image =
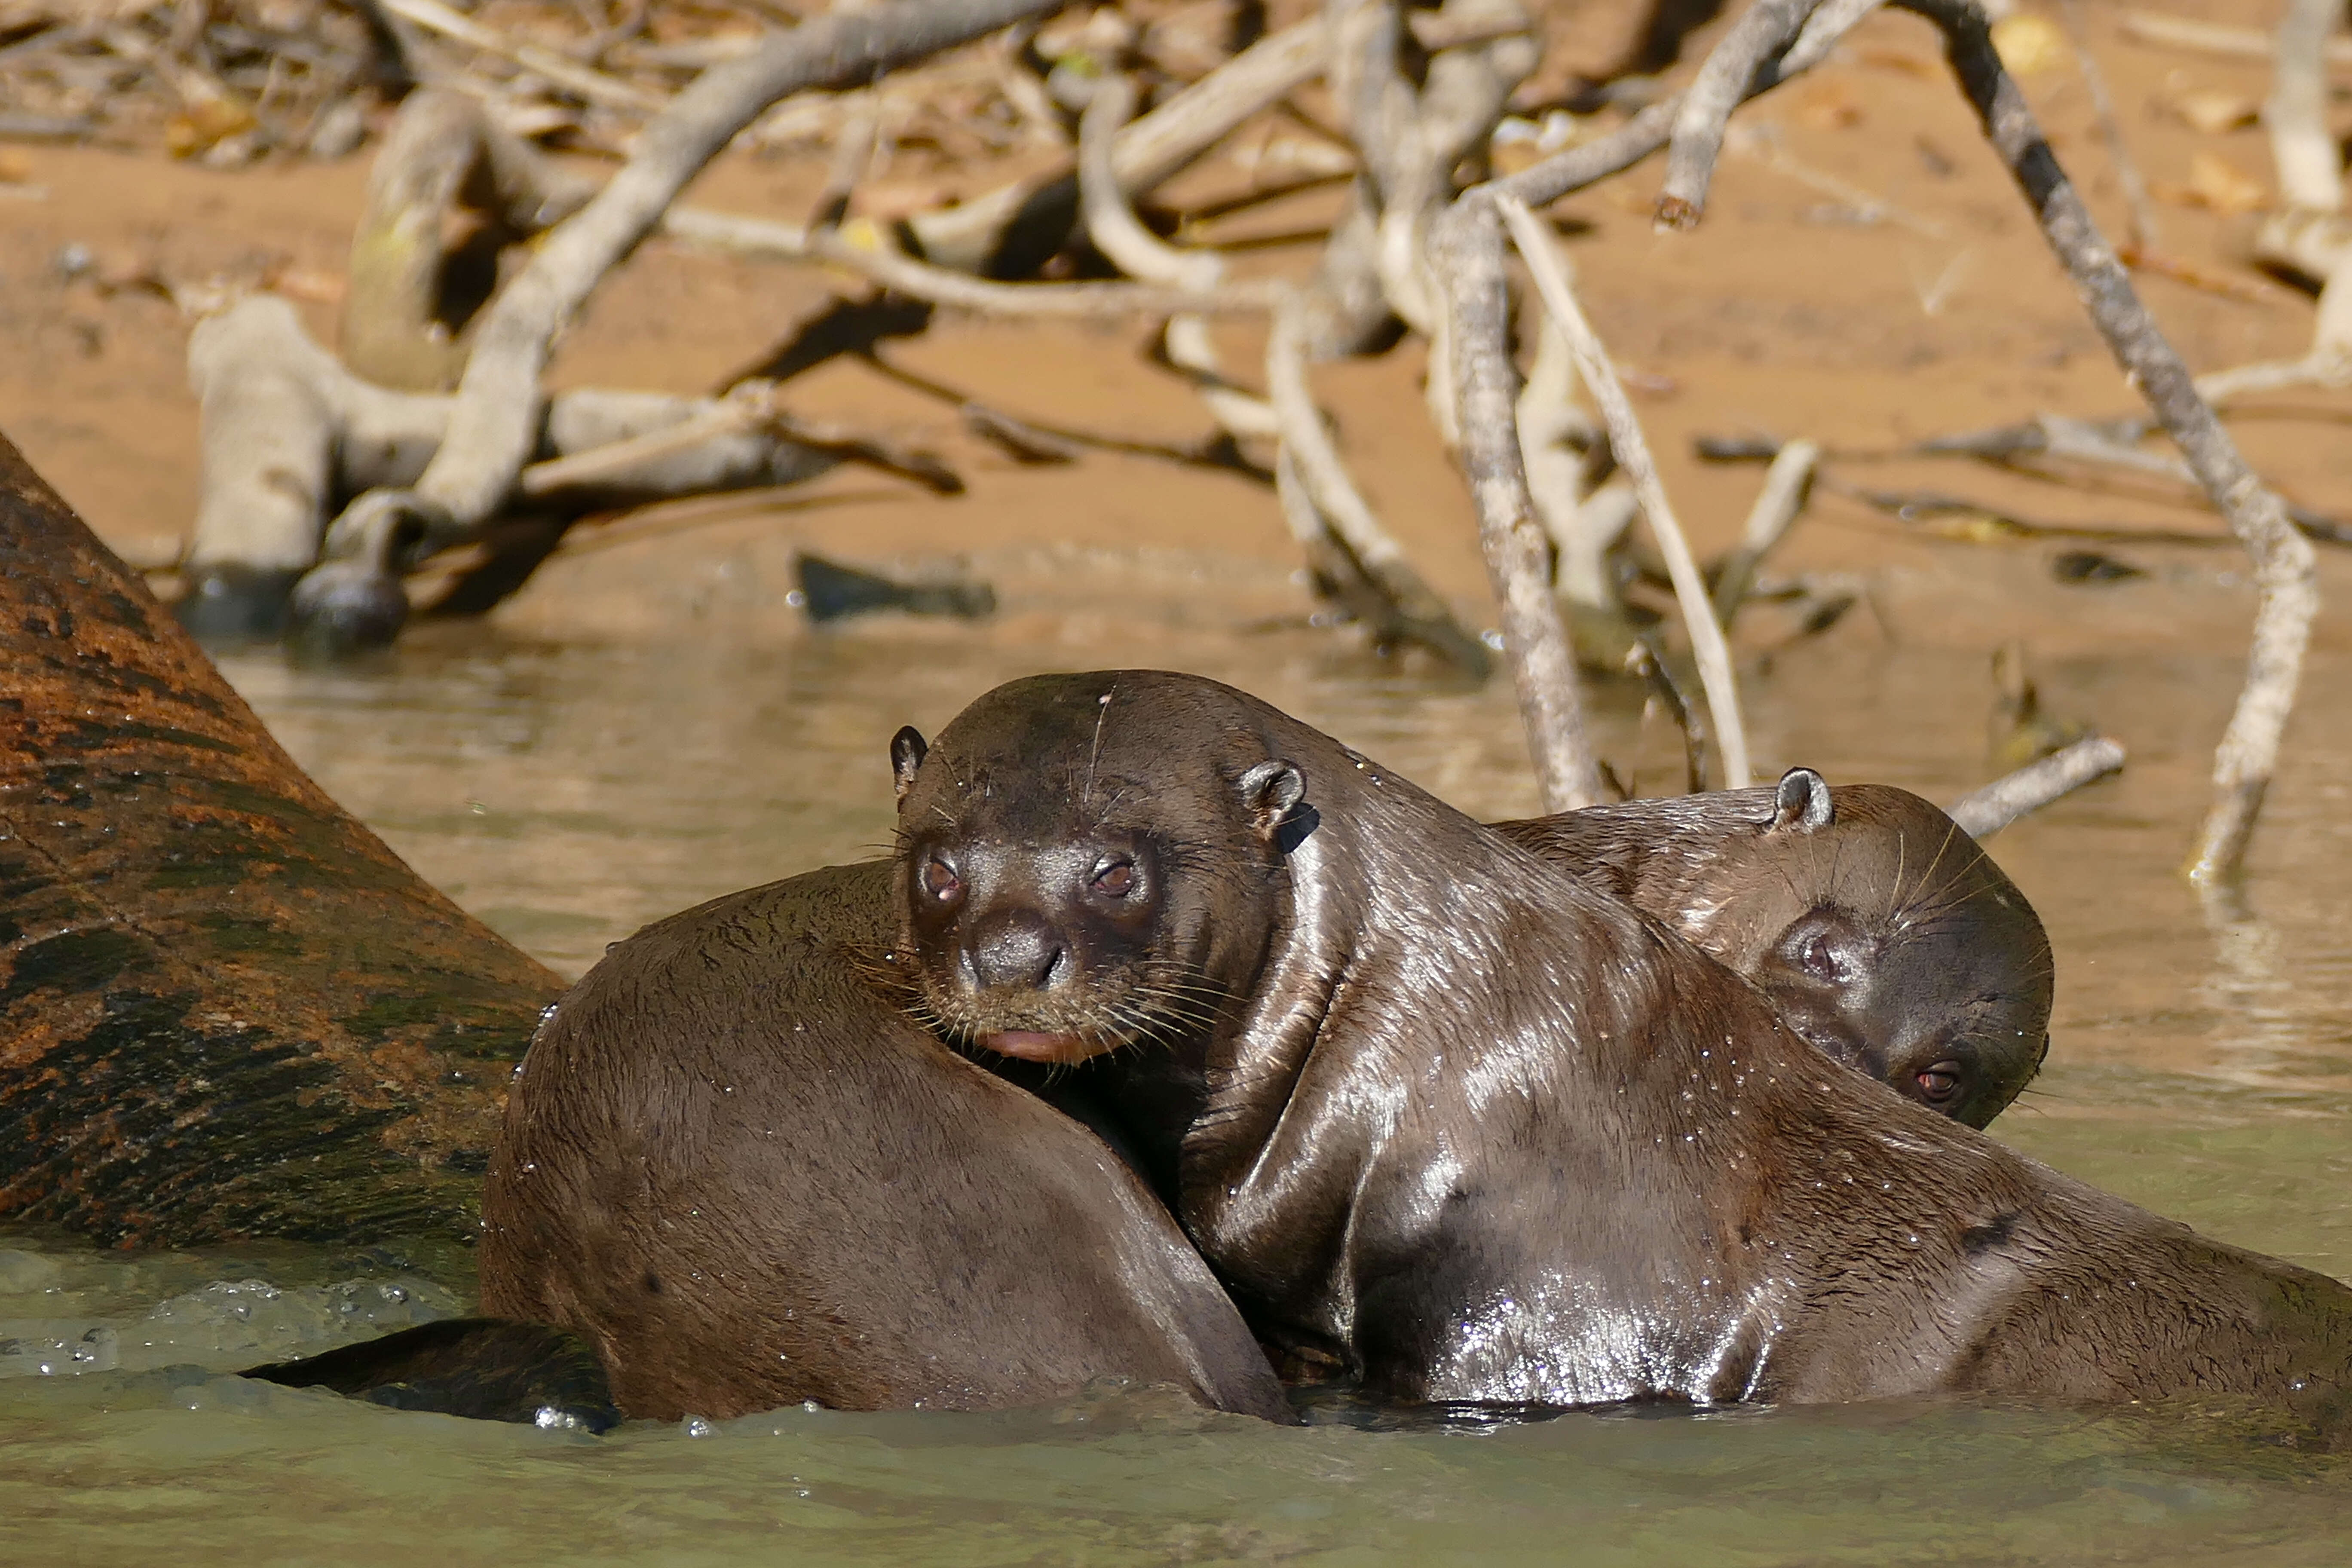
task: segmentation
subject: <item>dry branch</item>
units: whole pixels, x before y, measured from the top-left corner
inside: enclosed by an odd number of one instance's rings
[[[502,35],[434,0],[373,0],[383,11],[425,29],[505,58],[593,104],[639,112],[657,111],[666,106],[667,98],[582,66],[553,50]]]
[[[2078,67],[2091,99],[2095,121],[2126,202],[2130,223],[2130,248],[2136,258],[2154,251],[2159,244],[2155,210],[2145,179],[2126,142],[2104,70],[2092,49],[2080,0],[2062,0],[2061,11]]]
[[[202,408],[203,474],[195,531],[183,564],[192,621],[209,633],[268,635],[275,631],[296,578],[318,562],[330,509],[339,498],[368,491],[394,495],[420,477],[450,428],[454,399],[379,387],[353,375],[305,333],[290,303],[273,296],[257,296],[200,323],[190,339],[190,377]],[[521,471],[517,493],[542,510],[569,515],[675,496],[800,482],[828,470],[843,459],[840,452],[740,423],[698,430],[692,440],[677,439],[679,431],[726,409],[721,401],[646,393],[581,390],[552,398],[532,433],[533,453],[548,459]],[[341,544],[359,558],[378,557],[395,533],[407,554],[423,544],[380,504],[352,511]],[[627,451],[629,442],[667,431],[657,450]],[[362,575],[373,577],[398,565],[378,558]]]
[[[1133,110],[1138,96],[1130,79],[1114,75],[1100,81],[1081,119],[1079,157],[1082,209],[1088,235],[1098,250],[1132,276],[1157,284],[1202,292],[1217,289],[1226,275],[1224,260],[1212,250],[1185,251],[1166,244],[1144,227],[1127,205],[1117,177],[1113,153],[1116,136]],[[1163,330],[1159,349],[1165,363],[1185,374],[1226,434],[1235,439],[1279,436],[1279,422],[1271,405],[1234,386],[1226,376],[1203,318],[1194,311],[1171,316]]]
[[[1786,443],[1775,456],[1745,524],[1739,543],[1726,556],[1717,570],[1711,600],[1715,615],[1727,631],[1750,589],[1758,568],[1786,534],[1803,507],[1822,451],[1816,443],[1801,439]]]
[[[1223,258],[1209,251],[1187,252],[1167,244],[1147,229],[1128,206],[1117,180],[1112,144],[1118,130],[1129,121],[1139,97],[1134,82],[1122,73],[1111,73],[1097,82],[1081,118],[1079,139],[1079,174],[1083,214],[1088,237],[1103,255],[1132,278],[1192,292],[1208,293],[1223,283],[1226,269]]]
[[[2246,680],[2215,758],[2214,797],[2188,869],[2200,882],[2228,877],[2240,868],[2295,696],[2318,595],[2312,546],[2290,522],[2284,502],[2252,471],[2196,387],[2186,367],[2137,296],[2127,275],[2049,148],[2022,95],[2000,61],[1982,12],[1969,0],[1900,0],[1943,32],[1954,71],[2098,328],[2252,560],[2260,595]]]
[[[1293,462],[1304,493],[1366,579],[1391,609],[1371,626],[1377,642],[1411,641],[1466,671],[1483,678],[1492,664],[1484,644],[1463,629],[1440,597],[1424,581],[1358,489],[1315,402],[1306,376],[1304,311],[1297,294],[1288,293],[1276,310],[1268,337],[1266,369],[1269,399],[1281,427],[1282,452]]]
[[[1646,107],[1613,132],[1569,148],[1513,175],[1490,182],[1487,188],[1538,207],[1631,167],[1669,143],[1683,100],[1679,94]],[[1818,64],[1850,28],[1879,6],[1883,0],[1823,0],[1784,55],[1752,79],[1746,96],[1756,97]]]
[[[1317,18],[1268,36],[1122,129],[1113,146],[1113,166],[1121,192],[1130,200],[1164,183],[1246,120],[1303,86],[1322,69],[1328,54],[1322,25]],[[922,256],[940,267],[1003,277],[1025,272],[1063,247],[1077,210],[1075,174],[1067,169],[1012,184],[950,209],[918,214],[908,224]],[[1042,5],[1030,8],[1040,13],[1055,8]]]
[[[480,211],[501,231],[520,238],[537,233],[577,209],[592,195],[593,185],[559,171],[530,144],[502,130],[472,93],[428,87],[412,93],[403,104],[370,170],[366,205],[352,242],[341,347],[347,365],[361,378],[389,387],[439,392],[455,384],[464,355],[439,318],[445,262],[444,237],[461,205]]]
[[[2261,28],[2204,22],[2190,18],[2144,12],[2126,12],[2119,23],[2122,33],[2138,42],[2240,59],[2269,59],[2274,58],[2274,37]],[[2352,40],[2332,39],[2326,42],[2322,55],[2329,65],[2352,65]]]
[[[1318,591],[1371,628],[1377,645],[1403,639],[1419,642],[1462,667],[1483,674],[1485,651],[1470,642],[1415,574],[1354,489],[1306,388],[1302,366],[1284,391],[1291,398],[1287,426],[1281,406],[1264,405],[1229,388],[1201,316],[1191,312],[1171,318],[1162,343],[1172,363],[1181,361],[1211,407],[1234,438],[1261,432],[1267,422],[1284,440],[1276,467],[1276,491],[1286,519],[1305,552]],[[1179,251],[1149,233],[1125,205],[1111,160],[1114,136],[1133,110],[1137,92],[1129,79],[1114,73],[1098,80],[1080,121],[1079,155],[1082,206],[1089,236],[1104,255],[1133,276],[1179,287],[1213,290],[1224,275],[1223,260],[1213,253]]]
[[[1450,0],[1437,15],[1475,42],[1450,45],[1431,54],[1417,88],[1403,78],[1398,62],[1399,9],[1393,0],[1330,0],[1333,96],[1346,109],[1360,169],[1347,209],[1333,230],[1309,296],[1310,351],[1318,359],[1367,352],[1390,341],[1393,317],[1433,338],[1439,329],[1436,290],[1423,273],[1423,237],[1431,218],[1453,193],[1455,168],[1485,147],[1517,85],[1535,68],[1538,53],[1517,0]]]
[[[1770,69],[1771,63],[1784,54],[1821,0],[1755,0],[1711,52],[1689,88],[1680,96],[1673,123],[1667,172],[1656,205],[1656,223],[1663,228],[1687,228],[1698,222],[1730,115]]]
[[[1728,647],[1708,599],[1706,584],[1674,513],[1634,411],[1606,351],[1576,301],[1551,231],[1523,202],[1500,195],[1494,201],[1528,266],[1550,320],[1562,331],[1609,431],[1613,456],[1633,482],[1651,531],[1666,563],[1697,665],[1722,762],[1724,788],[1743,788],[1749,783],[1749,761]]]
[[[1051,8],[1052,0],[896,0],[892,4],[827,15],[768,40],[752,55],[708,69],[641,132],[634,156],[593,198],[550,234],[528,267],[504,289],[487,311],[457,393],[460,410],[448,437],[412,491],[398,500],[438,536],[461,537],[480,527],[505,500],[530,452],[543,395],[539,382],[554,341],[604,276],[651,232],[683,186],[762,110],[795,90],[851,86]]]
[[[1528,489],[1513,415],[1517,378],[1509,354],[1509,306],[1500,222],[1491,205],[1474,194],[1458,199],[1434,222],[1428,239],[1433,267],[1447,289],[1446,355],[1432,361],[1431,374],[1452,376],[1459,416],[1457,454],[1475,506],[1484,556],[1496,602],[1541,800],[1548,813],[1575,809],[1609,799],[1584,724],[1577,668],[1551,583],[1549,544]]]
[[[1948,808],[1948,815],[1973,838],[1985,839],[2021,817],[2086,784],[2120,770],[2126,761],[2126,750],[2113,739],[2095,735],[2084,738],[1963,796]]]

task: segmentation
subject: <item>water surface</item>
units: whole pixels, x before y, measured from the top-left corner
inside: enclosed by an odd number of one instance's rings
[[[248,1248],[204,1254],[96,1255],[57,1237],[0,1235],[0,1561],[153,1563],[2342,1563],[2352,1557],[2352,1467],[2247,1440],[2219,1415],[1918,1404],[1671,1416],[1612,1413],[1470,1431],[1283,1430],[1171,1405],[1156,1392],[1105,1388],[1062,1410],[976,1416],[789,1411],[709,1427],[633,1426],[604,1440],[394,1413],[217,1374],[463,1309],[464,1264],[393,1249]],[[243,655],[227,670],[299,761],[436,884],[567,974],[647,920],[740,886],[874,853],[891,824],[886,742],[901,722],[932,731],[988,686],[1034,670],[1141,663],[1193,669],[1245,686],[1482,816],[1535,809],[1507,682],[1472,690],[1410,665],[1381,667],[1314,629],[1265,623],[1292,604],[1279,578],[1224,562],[983,558],[1008,605],[992,628],[877,621],[830,637],[726,625],[666,640],[530,642],[482,626],[426,627],[378,666],[328,672]],[[2261,837],[2248,907],[2208,912],[2176,877],[2238,670],[2231,650],[2079,658],[2042,671],[2052,702],[2091,713],[2135,749],[2129,773],[2004,834],[1992,847],[2044,915],[2059,954],[2058,1007],[2049,1070],[1995,1131],[2035,1156],[2227,1239],[2352,1277],[2352,940],[2340,913],[2352,864],[2352,668],[2319,662]],[[1748,692],[1760,763],[1899,783],[1947,800],[1982,779],[1987,688],[1981,651],[1897,647],[1853,630],[1780,656]],[[1641,719],[1638,691],[1599,696],[1602,751],[1652,794],[1673,786],[1677,742]]]

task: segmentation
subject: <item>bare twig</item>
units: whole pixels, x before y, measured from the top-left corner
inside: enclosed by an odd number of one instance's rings
[[[1250,117],[1302,87],[1322,69],[1328,58],[1327,39],[1319,17],[1268,36],[1123,128],[1113,146],[1113,166],[1122,193],[1131,200],[1162,184]],[[921,255],[936,265],[961,271],[1017,276],[1061,247],[1076,215],[1077,195],[1074,174],[1067,169],[1009,184],[949,209],[919,214],[908,223]],[[1031,8],[1041,13],[1054,7],[1042,5]]]
[[[1282,450],[1291,457],[1307,496],[1369,580],[1394,605],[1395,635],[1419,643],[1466,670],[1483,677],[1491,666],[1486,647],[1461,627],[1441,598],[1430,588],[1362,497],[1330,436],[1306,379],[1302,309],[1297,294],[1286,294],[1276,310],[1268,340],[1266,364],[1269,399],[1281,426]]]
[[[1160,346],[1160,358],[1185,376],[1222,427],[1235,438],[1279,438],[1281,424],[1270,403],[1229,381],[1209,337],[1206,322],[1198,315],[1179,315],[1169,319]]]
[[[509,60],[591,103],[637,112],[659,111],[668,101],[666,97],[585,68],[552,50],[511,38],[433,0],[374,0],[382,10],[423,28]]]
[[[1509,307],[1500,223],[1491,205],[1473,195],[1457,199],[1434,223],[1428,240],[1433,269],[1446,286],[1448,308],[1444,361],[1433,361],[1431,374],[1451,374],[1456,387],[1460,460],[1476,509],[1483,552],[1502,620],[1502,628],[1542,803],[1547,813],[1576,809],[1609,799],[1585,729],[1575,659],[1550,583],[1549,550],[1528,489],[1513,415],[1516,378],[1508,351]]]
[[[1489,188],[1538,207],[1627,169],[1669,143],[1683,99],[1680,94],[1648,106],[1613,132],[1569,148],[1517,174],[1490,183]],[[1823,0],[1787,52],[1749,83],[1747,97],[1759,96],[1819,63],[1852,26],[1878,7],[1882,0]]]
[[[1133,110],[1138,94],[1130,79],[1117,74],[1099,81],[1081,120],[1079,162],[1082,207],[1089,237],[1103,254],[1132,276],[1153,283],[1201,292],[1215,290],[1225,278],[1224,259],[1209,250],[1182,251],[1161,241],[1144,227],[1129,208],[1117,180],[1112,153],[1116,134]],[[1235,387],[1226,376],[1203,318],[1195,312],[1171,316],[1163,330],[1160,350],[1165,362],[1186,375],[1220,425],[1234,439],[1279,436],[1281,426],[1270,405]]]
[[[1083,213],[1089,237],[1103,255],[1132,278],[1192,292],[1208,293],[1223,281],[1225,268],[1223,259],[1212,252],[1179,250],[1150,233],[1129,208],[1117,180],[1112,146],[1118,130],[1128,122],[1139,97],[1133,81],[1122,73],[1110,73],[1097,81],[1081,120],[1079,169]]]
[[[2344,14],[2345,0],[2290,0],[2276,31],[2273,90],[2263,115],[2270,135],[2281,196],[2290,207],[2333,212],[2341,205],[2343,175],[2341,154],[2327,121],[2327,89],[2322,47]]]
[[[895,249],[880,228],[857,226],[848,230],[812,233],[807,238],[808,255],[857,272],[896,292],[945,307],[993,314],[1073,319],[1108,319],[1184,313],[1207,315],[1262,313],[1273,308],[1278,292],[1274,284],[1243,283],[1201,291],[1136,283],[999,283],[918,261]],[[706,215],[697,229],[705,234],[716,231],[715,215]]]
[[[1821,0],[1755,0],[1717,46],[1678,102],[1673,124],[1667,172],[1656,205],[1656,222],[1661,228],[1674,229],[1692,227],[1699,219],[1729,117],[1769,68],[1769,63],[1784,53]]]
[[[731,436],[763,435],[906,478],[939,494],[961,494],[963,483],[935,457],[865,431],[796,416],[781,404],[773,383],[754,380],[737,384],[721,399],[694,401],[693,412],[667,426],[606,441],[531,464],[519,477],[517,494],[530,500],[581,494],[673,496],[682,458],[690,466]],[[688,494],[731,488],[724,484],[700,483]]]
[[[1706,756],[1707,747],[1703,724],[1692,709],[1680,683],[1676,681],[1654,632],[1646,630],[1633,637],[1625,662],[1631,672],[1642,678],[1651,688],[1651,702],[1645,706],[1644,719],[1651,706],[1663,710],[1683,740],[1685,792],[1696,795],[1706,791]]]
[[[1789,153],[1776,125],[1747,125],[1726,131],[1722,144],[1733,153],[1757,159],[1774,172],[1836,200],[1865,221],[1891,223],[1933,239],[1940,239],[1950,231],[1944,223],[1909,210],[1875,193],[1808,163]]]
[[[2112,739],[2092,734],[1965,795],[1946,809],[1954,821],[1973,838],[1985,839],[2021,817],[2088,784],[2119,771],[2127,760],[2125,747]]]
[[[1053,0],[898,0],[865,9],[833,13],[770,39],[751,55],[705,72],[642,131],[631,160],[583,208],[551,233],[529,266],[503,289],[486,314],[457,395],[463,412],[413,493],[402,500],[439,536],[464,536],[498,510],[528,458],[541,401],[541,376],[554,339],[604,275],[648,234],[688,180],[768,105],[803,88],[849,86],[1050,8]]]
[[[1609,430],[1612,453],[1635,485],[1650,531],[1666,562],[1698,667],[1711,721],[1721,754],[1725,788],[1742,788],[1749,783],[1749,760],[1727,645],[1708,600],[1706,588],[1671,506],[1632,405],[1602,345],[1582,313],[1559,259],[1554,234],[1523,202],[1500,195],[1495,203],[1528,266],[1549,315],[1567,336],[1581,374]]]
[[[2061,14],[2091,101],[2102,141],[2105,145],[2129,214],[2131,251],[2143,255],[2154,251],[2159,244],[2155,209],[2143,174],[2127,148],[2104,71],[2092,50],[2081,0],[2062,0]]]
[[[1780,542],[1802,510],[1821,453],[1817,444],[1801,439],[1786,443],[1775,456],[1744,527],[1740,542],[1725,557],[1717,573],[1712,599],[1715,614],[1727,631],[1749,590],[1759,564]]]
[[[2274,57],[2275,43],[2273,35],[2258,27],[2204,22],[2190,18],[2144,12],[2125,12],[2119,23],[2124,34],[2138,42],[2242,59],[2269,59]],[[2333,39],[2326,41],[2322,54],[2328,64],[2352,66],[2352,39]]]
[[[838,124],[824,186],[812,207],[810,228],[837,228],[845,219],[856,187],[864,179],[874,159],[881,116],[870,95],[857,95],[860,100]]]
[[[2250,469],[2144,305],[2048,146],[2022,95],[1999,60],[1982,12],[1969,0],[1900,0],[1942,30],[1955,72],[2098,328],[2252,560],[2260,594],[2246,680],[2216,755],[2213,799],[2188,869],[2200,882],[2231,876],[2241,867],[2296,692],[2318,595],[2312,545],[2290,522],[2284,502]]]

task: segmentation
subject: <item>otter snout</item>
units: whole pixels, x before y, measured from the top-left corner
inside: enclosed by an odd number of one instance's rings
[[[1045,990],[1067,975],[1070,967],[1068,945],[1058,927],[1036,910],[1016,908],[995,911],[980,922],[967,947],[967,959],[973,980],[979,988]]]

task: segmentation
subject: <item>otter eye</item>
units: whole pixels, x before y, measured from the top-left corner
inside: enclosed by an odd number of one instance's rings
[[[1112,859],[1099,866],[1093,875],[1092,885],[1097,891],[1112,898],[1125,898],[1132,889],[1136,880],[1132,862],[1123,859]]]
[[[1801,966],[1808,973],[1819,978],[1827,979],[1834,977],[1837,966],[1826,936],[1816,934],[1805,942],[1799,954]]]
[[[1951,1099],[1959,1087],[1959,1066],[1957,1062],[1946,1060],[1921,1070],[1914,1075],[1923,1098],[1929,1104],[1940,1104]]]
[[[922,871],[922,884],[926,892],[935,899],[943,901],[952,899],[961,891],[961,879],[946,861],[935,856],[927,861]]]

